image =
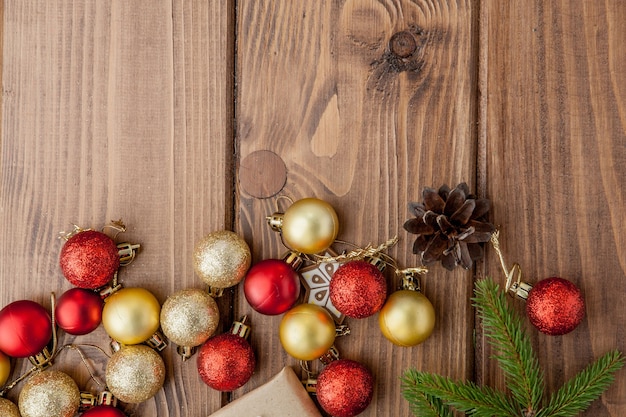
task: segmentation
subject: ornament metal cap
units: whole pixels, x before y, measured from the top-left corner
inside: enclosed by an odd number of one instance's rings
[[[183,362],[192,357],[196,351],[196,347],[184,346],[178,346],[177,349],[177,353],[180,355]]]
[[[251,331],[251,327],[248,323],[249,320],[247,315],[245,315],[238,321],[234,321],[230,329],[230,333],[241,337],[247,340],[249,336]]]
[[[381,257],[374,255],[370,256],[368,256],[364,258],[365,261],[373,265],[382,273],[385,269],[387,264]]]
[[[127,242],[123,242],[116,245],[120,259],[120,266],[126,266],[130,264],[135,259],[136,255],[140,248],[140,244],[134,244]]]
[[[339,352],[335,346],[336,345],[332,345],[326,353],[319,358],[320,361],[325,365],[327,365],[332,362],[341,358]]]
[[[164,350],[168,345],[168,341],[166,337],[159,331],[157,331],[148,339],[144,342],[146,344],[152,348],[160,352]]]
[[[303,264],[304,262],[303,257],[298,252],[294,251],[289,251],[282,256],[281,259],[291,267],[294,271],[298,271]]]
[[[279,232],[282,230],[284,215],[284,213],[276,212],[271,215],[272,216],[268,216],[267,215],[266,220],[268,224],[274,231]]]
[[[33,365],[41,370],[48,368],[52,365],[52,355],[46,346],[41,351],[35,355],[28,357],[29,360]]]
[[[116,407],[118,402],[117,398],[109,391],[106,390],[101,392],[98,396],[98,400],[97,401],[98,405],[106,405],[114,407]]]
[[[90,392],[85,391],[81,391],[80,394],[80,402],[79,411],[82,412],[92,408],[96,405],[97,399],[95,395]]]

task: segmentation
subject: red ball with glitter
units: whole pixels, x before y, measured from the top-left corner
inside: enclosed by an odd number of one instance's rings
[[[297,273],[289,264],[281,260],[275,259],[268,259],[260,262],[250,269],[246,276],[244,283],[244,292],[246,299],[252,308],[261,314],[270,315],[276,315],[284,313],[294,305],[300,294],[300,281]]]
[[[562,335],[570,332],[576,328],[581,322],[585,313],[585,305],[583,297],[579,289],[571,282],[562,278],[556,277],[552,277],[540,281],[529,292],[526,305],[527,315],[530,321],[537,329],[546,334],[551,335]]]
[[[331,301],[336,308],[342,313],[349,317],[358,319],[368,317],[379,311],[383,306],[385,302],[387,294],[387,288],[385,279],[382,273],[377,267],[370,263],[362,260],[354,260],[341,265],[333,275],[329,288]]]
[[[353,417],[364,411],[372,401],[374,386],[374,378],[368,368],[358,362],[347,359],[341,359],[332,362],[321,371],[317,379],[317,385],[316,389],[318,402],[325,411],[335,417]]]
[[[87,230],[78,233],[69,238],[61,250],[60,259],[60,266],[63,274],[70,283],[79,288],[95,289],[103,286],[111,280],[120,265],[118,250],[114,241],[104,233],[91,230]]]
[[[9,356],[18,358],[22,358],[35,355],[42,351],[46,346],[50,340],[52,335],[52,325],[51,318],[47,310],[38,303],[28,300],[20,300],[12,303],[0,310],[0,350]]]
[[[114,407],[106,405],[100,405],[92,408],[88,410],[81,414],[81,417],[126,417],[126,415],[120,410]]]
[[[254,370],[256,362],[254,353],[250,345],[243,337],[230,333],[226,333],[214,337],[206,341],[199,350],[198,354],[197,363],[198,371],[202,380],[210,387],[216,390],[223,391],[232,391],[244,385],[250,378]]]
[[[69,334],[76,335],[84,335],[90,333],[98,327],[102,319],[103,300],[100,295],[91,290],[79,288],[74,288],[67,291],[59,297],[55,310],[56,321],[60,328]]]

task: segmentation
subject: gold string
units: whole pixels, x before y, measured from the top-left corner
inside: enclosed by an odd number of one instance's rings
[[[509,292],[513,285],[513,277],[517,270],[517,279],[515,283],[517,285],[521,284],[522,277],[522,273],[520,265],[518,263],[514,263],[510,270],[508,269],[504,260],[503,254],[500,248],[499,237],[499,230],[496,230],[492,235],[490,240],[493,247],[497,254],[500,261],[501,267],[506,277],[506,282],[505,291]]]

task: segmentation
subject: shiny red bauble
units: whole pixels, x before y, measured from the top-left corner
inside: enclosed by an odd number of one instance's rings
[[[0,350],[9,356],[17,358],[22,358],[35,355],[43,350],[50,340],[52,335],[52,325],[51,318],[47,310],[38,303],[28,300],[20,300],[12,303],[0,310]]]
[[[380,270],[375,266],[368,262],[360,260],[354,260],[341,265],[333,275],[331,280],[329,289],[331,302],[342,313],[349,317],[358,319],[368,317],[379,311],[383,306],[385,302],[387,294],[387,288],[384,276]]]
[[[249,270],[244,281],[244,293],[248,302],[253,309],[262,314],[269,315],[276,315],[284,313],[294,305],[300,294],[300,282],[299,277],[295,270],[287,263],[281,260],[275,259],[267,259],[258,263]]]
[[[120,410],[114,407],[106,405],[100,405],[92,408],[88,410],[81,414],[81,417],[126,417],[126,415]]]
[[[82,335],[90,333],[98,327],[102,318],[103,301],[100,295],[91,290],[79,288],[74,288],[67,291],[59,297],[55,310],[56,321],[60,328],[69,334],[76,335]]]
[[[254,370],[256,363],[255,355],[250,345],[247,340],[237,335],[230,333],[226,333],[211,338],[202,345],[198,352],[197,365],[199,374],[202,380],[210,387],[216,390],[223,391],[232,391],[244,385],[250,378]]]
[[[95,289],[103,286],[111,280],[120,265],[118,250],[114,241],[104,233],[91,230],[87,230],[78,233],[69,238],[61,250],[60,259],[60,266],[63,274],[68,281],[75,286],[81,288]]]
[[[546,334],[551,335],[562,335],[570,332],[576,328],[584,318],[585,310],[585,306],[584,299],[579,289],[571,282],[562,278],[556,277],[552,277],[540,281],[530,290],[526,302],[526,309],[529,320],[537,329]]]
[[[358,362],[347,359],[342,359],[332,362],[321,371],[317,379],[317,398],[320,405],[326,412],[335,417],[353,417],[365,410],[372,400],[374,388],[374,378],[370,371],[363,365]]]

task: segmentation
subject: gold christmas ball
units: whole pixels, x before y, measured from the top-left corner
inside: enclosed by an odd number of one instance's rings
[[[246,242],[238,235],[233,232],[224,230],[214,232],[209,234],[196,243],[193,254],[193,265],[196,273],[207,285],[217,288],[227,288],[238,284],[244,277],[251,264],[251,254],[250,249]]]
[[[10,376],[11,370],[10,358],[6,355],[4,353],[0,352],[0,387],[4,386]]]
[[[207,293],[199,289],[184,289],[173,294],[166,300],[162,307],[160,316],[161,328],[166,337],[171,341],[177,345],[191,347],[198,346],[206,341],[215,331],[219,323],[219,311],[216,301]]]
[[[19,410],[22,417],[74,417],[78,410],[80,405],[80,392],[74,380],[69,376],[63,372],[51,370],[46,370],[35,374],[26,382],[19,395]]]
[[[334,342],[336,333],[334,320],[328,311],[322,307],[312,304],[300,304],[285,313],[281,321],[279,329],[279,338],[283,347],[288,354],[297,359],[304,360],[313,360],[319,358],[328,351]]]
[[[337,214],[331,205],[324,201],[314,198],[306,198],[297,201],[286,210],[283,216],[281,229],[284,242],[293,250],[307,254],[313,254],[321,252],[328,248],[335,240],[338,234],[339,228],[339,224]]]
[[[160,355],[151,348],[145,345],[136,345],[132,346],[126,346],[112,355],[106,366],[106,382],[110,392],[121,401],[128,403],[140,403],[153,397],[162,388],[165,378],[165,364]]]
[[[102,322],[105,330],[110,337],[123,344],[130,345],[141,343],[151,337],[159,329],[160,304],[154,295],[149,291],[143,288],[124,288],[107,297],[102,313]]]
[[[0,416],[5,417],[21,417],[19,411],[18,407],[12,402],[9,400],[4,398],[0,398]]]
[[[400,346],[407,347],[413,346],[421,343],[429,337],[434,329],[435,321],[435,312],[431,303],[428,298],[418,291],[406,290],[400,290],[391,294],[379,314],[379,326],[384,336],[393,343]]]

